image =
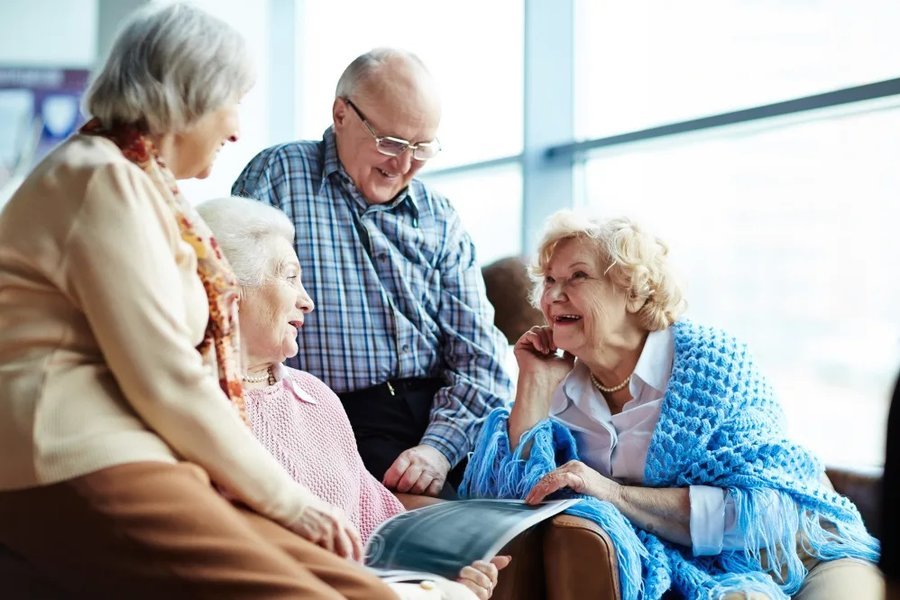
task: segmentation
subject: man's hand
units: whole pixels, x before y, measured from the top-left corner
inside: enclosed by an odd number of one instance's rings
[[[411,448],[401,453],[384,475],[383,483],[387,488],[400,492],[437,496],[443,487],[450,468],[450,464],[447,458],[438,450],[430,446],[422,444]]]

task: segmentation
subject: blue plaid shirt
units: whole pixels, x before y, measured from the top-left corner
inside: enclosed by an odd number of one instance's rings
[[[429,425],[421,442],[440,450],[454,466],[471,448],[482,417],[511,397],[512,384],[501,363],[507,342],[493,324],[493,309],[487,299],[474,247],[450,202],[415,179],[391,203],[369,206],[339,162],[333,130],[327,129],[321,142],[308,141],[289,143],[264,150],[250,162],[233,186],[232,194],[266,201],[284,211],[296,225],[296,248],[303,271],[302,280],[318,308],[308,316],[298,341],[299,353],[289,364],[318,376],[338,393],[363,389],[396,378],[442,377],[447,385],[435,394]]]

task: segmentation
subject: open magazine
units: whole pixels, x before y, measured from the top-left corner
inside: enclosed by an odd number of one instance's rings
[[[499,550],[520,533],[532,526],[561,512],[579,501],[575,499],[550,501],[534,506],[528,505],[520,500],[486,499],[471,499],[438,503],[399,514],[381,524],[370,537],[365,549],[365,565],[385,581],[413,581],[432,578],[436,575],[455,580],[462,568],[477,560],[486,560],[496,555]]]

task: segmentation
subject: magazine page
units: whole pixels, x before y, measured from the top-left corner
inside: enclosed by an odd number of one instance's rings
[[[401,571],[438,575],[455,580],[460,570],[475,561],[489,559],[518,534],[532,526],[559,513],[580,500],[576,499],[549,501],[532,507],[519,500],[487,499],[469,499],[434,504],[397,515],[386,521],[370,536],[365,553],[365,564],[382,574],[386,571]],[[415,580],[414,573],[407,578],[393,580]]]

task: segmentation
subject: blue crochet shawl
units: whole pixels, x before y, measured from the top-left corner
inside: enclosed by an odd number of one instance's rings
[[[797,553],[798,539],[808,553],[822,560],[852,557],[876,562],[879,542],[867,533],[855,505],[822,484],[823,465],[808,452],[786,438],[783,415],[771,389],[756,368],[746,348],[724,332],[685,321],[673,325],[675,351],[673,369],[661,409],[660,418],[648,449],[643,484],[650,487],[684,487],[697,484],[720,487],[730,492],[739,511],[741,530],[745,532],[746,550],[724,551],[716,556],[693,557],[691,549],[663,540],[632,525],[612,504],[589,497],[566,512],[590,519],[605,529],[615,542],[623,600],[659,598],[670,586],[688,598],[713,598],[728,590],[757,590],[775,598],[786,598],[800,589],[807,572]],[[545,419],[525,434],[515,452],[510,451],[507,425],[508,409],[494,409],[484,424],[459,492],[465,497],[523,498],[546,473],[579,455],[572,434],[558,421]],[[774,518],[766,517],[767,494],[779,493],[782,507],[796,507]],[[523,461],[520,450],[532,442],[529,458]]]

